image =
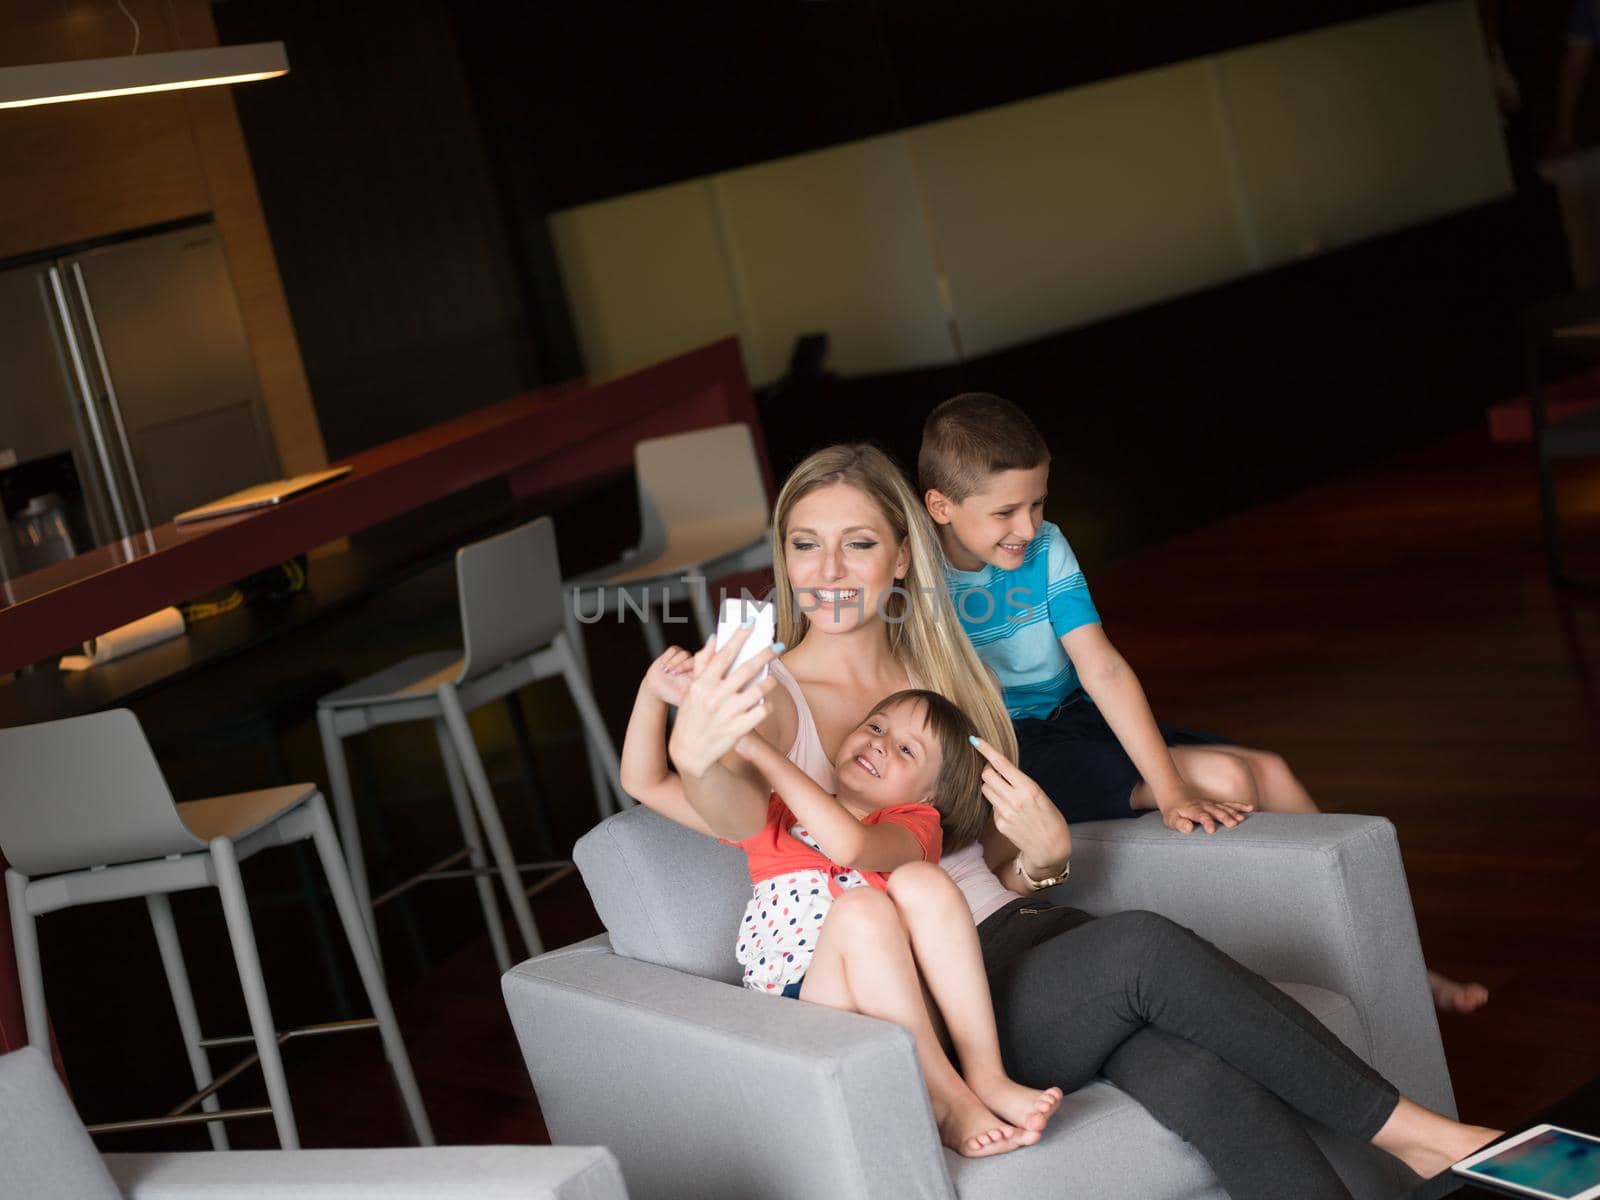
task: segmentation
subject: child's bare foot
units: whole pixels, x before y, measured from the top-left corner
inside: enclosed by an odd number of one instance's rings
[[[974,1078],[967,1081],[977,1097],[1001,1118],[1020,1128],[1035,1132],[1042,1132],[1061,1104],[1063,1097],[1061,1089],[1057,1087],[1040,1090],[1021,1085],[1003,1075],[991,1080]]]
[[[1487,1002],[1489,995],[1487,988],[1477,982],[1463,983],[1429,970],[1427,976],[1436,1009],[1441,1012],[1461,1014],[1473,1013]]]
[[[941,1113],[936,1105],[936,1114],[942,1143],[965,1157],[983,1157],[1006,1153],[1037,1142],[1041,1138],[1038,1132],[1017,1128],[999,1119],[974,1096],[953,1104]]]

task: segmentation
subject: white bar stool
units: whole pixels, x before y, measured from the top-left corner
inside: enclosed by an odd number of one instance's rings
[[[634,449],[641,531],[640,541],[616,562],[567,581],[569,600],[581,624],[634,610],[653,658],[663,652],[666,644],[653,616],[653,603],[686,599],[694,610],[702,641],[714,631],[708,580],[738,570],[751,570],[771,565],[768,505],[765,484],[749,427],[740,421],[637,442]]]
[[[277,1031],[274,1025],[238,864],[261,849],[312,839],[374,1016],[338,1028],[377,1027],[417,1141],[431,1146],[433,1134],[323,798],[313,785],[302,784],[175,803],[137,719],[127,709],[0,731],[0,775],[6,798],[0,806],[0,846],[11,864],[6,882],[29,1043],[49,1053],[50,1035],[37,938],[36,917],[66,908],[116,899],[145,897],[198,1092],[167,1117],[95,1126],[93,1132],[205,1122],[215,1149],[227,1149],[223,1119],[271,1114],[283,1149],[297,1149],[299,1142],[279,1046],[301,1030]],[[200,887],[218,888],[251,1027],[251,1037],[206,1038],[202,1035],[167,895]],[[271,1107],[222,1111],[216,1089],[248,1066],[248,1059],[214,1082],[207,1048],[253,1042],[264,1077]]]
[[[695,614],[701,643],[715,630],[708,581],[771,565],[770,515],[764,478],[748,424],[734,422],[636,442],[634,453],[641,539],[616,562],[568,580],[569,634],[581,661],[585,653],[579,626],[614,615],[620,620],[630,608],[637,616],[652,660],[664,652],[666,641],[654,615],[658,600],[668,621],[670,605],[686,601]],[[600,779],[591,756],[591,774],[597,787]]]
[[[617,754],[594,699],[583,660],[569,637],[553,522],[546,517],[458,550],[456,559],[463,649],[419,654],[325,696],[319,701],[318,721],[336,814],[352,880],[376,946],[376,927],[343,743],[344,739],[383,725],[427,719],[433,726],[496,959],[502,973],[512,966],[489,874],[498,872],[528,955],[538,955],[543,948],[466,714],[538,680],[562,676],[579,714],[589,755],[600,817],[632,801],[622,792]],[[428,871],[405,882],[453,875],[459,872]],[[485,839],[495,866],[485,858]]]

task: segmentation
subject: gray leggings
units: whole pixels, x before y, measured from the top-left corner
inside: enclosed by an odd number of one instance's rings
[[[1295,1114],[1369,1141],[1398,1104],[1398,1092],[1293,1000],[1195,934],[1152,912],[1126,912],[1102,918],[1026,900],[1012,903],[979,926],[1007,1068],[1022,1083],[1074,1090],[1099,1075],[1111,1081],[1204,1155],[1233,1200],[1257,1200],[1288,1195],[1315,1200],[1349,1200],[1349,1193]]]

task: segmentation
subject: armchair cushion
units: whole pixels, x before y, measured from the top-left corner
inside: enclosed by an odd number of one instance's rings
[[[733,952],[739,920],[750,895],[750,879],[742,851],[692,831],[640,806],[600,823],[577,843],[573,856],[617,954],[731,984],[741,977]]]
[[[0,1195],[43,1200],[121,1200],[118,1192],[45,1053],[31,1046],[0,1057]]]

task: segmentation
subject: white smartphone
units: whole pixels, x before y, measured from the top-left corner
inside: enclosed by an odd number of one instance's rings
[[[741,598],[724,598],[721,608],[715,638],[715,647],[720,650],[743,626],[751,626],[751,632],[736,657],[734,667],[743,665],[773,643],[775,635],[775,606],[771,603]],[[764,666],[757,679],[764,679],[769,671]]]
[[[1460,1176],[1516,1194],[1554,1200],[1600,1200],[1600,1138],[1549,1124],[1541,1124],[1452,1165],[1452,1171]]]

